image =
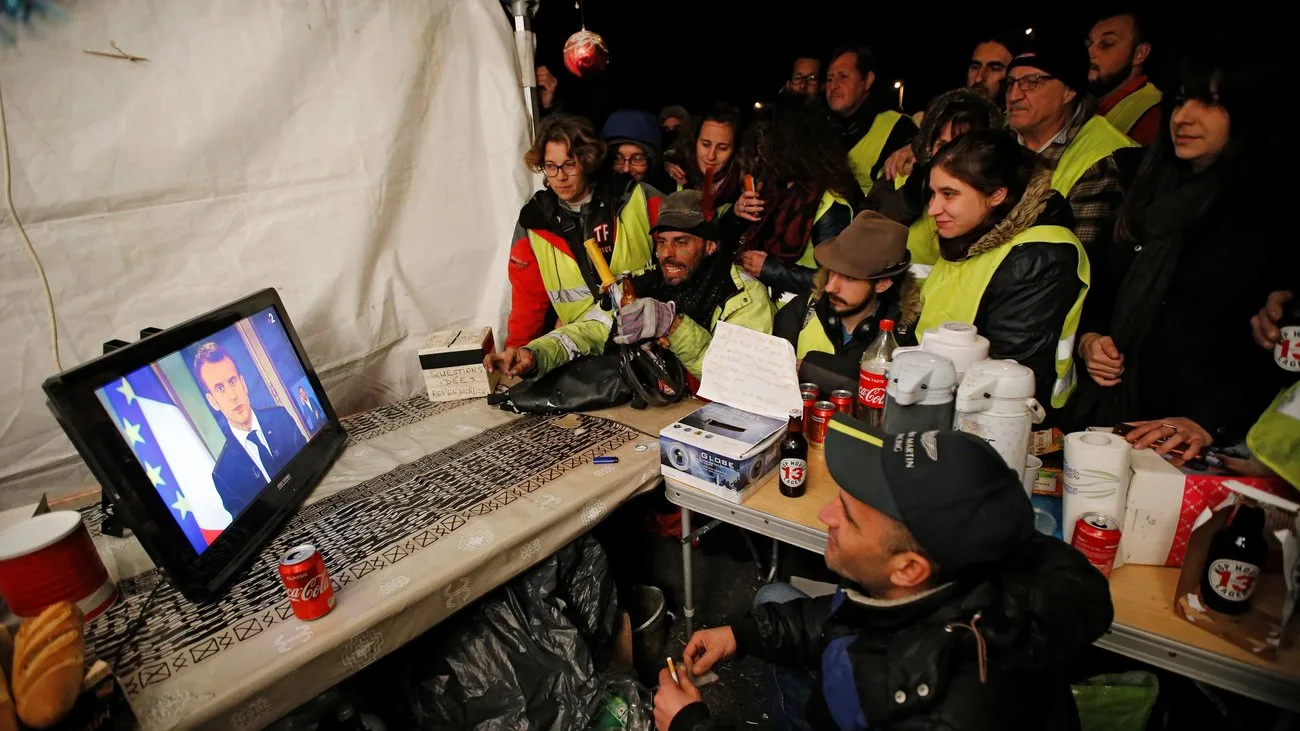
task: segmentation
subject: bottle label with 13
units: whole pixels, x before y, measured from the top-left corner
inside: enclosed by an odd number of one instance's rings
[[[780,480],[785,486],[795,487],[803,485],[806,480],[806,461],[801,459],[793,458],[783,458],[780,463]]]

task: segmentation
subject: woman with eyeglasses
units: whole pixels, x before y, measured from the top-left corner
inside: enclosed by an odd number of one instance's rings
[[[1212,445],[1237,443],[1286,382],[1270,353],[1253,346],[1249,321],[1271,292],[1293,288],[1300,268],[1294,231],[1273,192],[1283,191],[1291,162],[1289,125],[1278,123],[1276,100],[1280,68],[1251,48],[1231,48],[1227,44],[1207,46],[1187,57],[1164,113],[1168,123],[1144,157],[1118,216],[1113,244],[1093,259],[1094,288],[1087,299],[1077,352],[1085,366],[1074,421],[1108,426],[1123,421],[1143,421],[1127,438],[1141,448],[1162,440],[1158,451],[1186,448],[1179,463]]]
[[[773,290],[773,300],[785,293],[800,295],[811,291],[817,267],[813,254],[814,247],[838,235],[852,221],[854,206],[863,196],[848,162],[848,157],[824,112],[814,101],[791,95],[780,95],[773,103],[762,106],[746,135],[742,158],[743,170],[754,177],[758,190],[742,193],[732,210],[745,226],[739,238],[739,266]]]
[[[717,214],[722,216],[732,207],[742,191],[741,173],[735,155],[741,129],[741,114],[738,108],[729,103],[718,103],[710,107],[682,140],[679,157],[680,165],[672,161],[665,163],[665,168],[675,183],[675,190],[704,190],[706,177],[711,180],[710,199]]]
[[[556,114],[541,121],[535,141],[523,159],[530,168],[545,175],[545,186],[523,206],[515,229],[509,263],[512,298],[506,347],[520,347],[549,331],[557,322],[574,323],[584,319],[600,320],[608,329],[610,316],[597,306],[594,295],[601,283],[584,243],[591,238],[613,273],[641,271],[652,263],[653,249],[650,230],[657,218],[661,192],[626,175],[602,171],[607,147],[586,119]]]
[[[602,128],[601,138],[606,142],[611,169],[616,173],[629,175],[637,181],[652,182],[646,179],[648,173],[659,168],[662,141],[660,128],[655,117],[647,112],[631,109],[620,109],[611,114]]]
[[[1044,408],[1060,408],[1069,396],[1074,383],[1073,360],[1069,355],[1089,279],[1088,259],[1077,236],[1068,228],[1073,221],[1066,200],[1051,188],[1051,172],[1035,153],[1021,145],[1013,134],[1000,130],[971,131],[939,149],[929,166],[931,196],[927,211],[938,231],[940,255],[921,288],[922,310],[916,330],[919,334],[949,321],[973,324],[990,342],[989,358],[1014,360],[1034,371],[1037,398]]]

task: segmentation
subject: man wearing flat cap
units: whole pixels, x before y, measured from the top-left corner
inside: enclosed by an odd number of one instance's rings
[[[1019,478],[984,439],[957,430],[883,434],[841,413],[828,424],[824,456],[829,479],[838,488],[818,516],[827,527],[826,565],[843,579],[834,595],[811,598],[786,583],[761,587],[750,612],[732,625],[697,631],[688,642],[675,678],[664,668],[653,707],[659,731],[720,731],[692,680],[730,657],[750,655],[768,663],[770,715],[775,729],[916,729],[962,731],[1037,731],[1078,726],[1068,678],[1092,643],[1108,629],[1114,616],[1107,579],[1070,545],[1035,531],[1033,510]]]
[[[1095,116],[1096,100],[1087,96],[1089,60],[1086,51],[1077,44],[1062,40],[1038,44],[1014,57],[1006,71],[1008,123],[1023,144],[1053,165],[1052,187],[1067,199],[1075,220],[1072,229],[1090,255],[1102,249],[1109,241],[1116,213],[1123,197],[1116,151],[1139,146],[1103,117]]]
[[[895,322],[895,336],[900,345],[914,344],[916,339],[912,330],[920,315],[919,287],[909,271],[910,256],[907,246],[908,228],[874,211],[863,211],[835,238],[816,247],[814,254],[819,267],[812,292],[794,299],[779,311],[775,320],[773,334],[794,344],[798,359],[823,372],[827,371],[856,380],[861,357],[878,333],[880,321],[888,319]]]

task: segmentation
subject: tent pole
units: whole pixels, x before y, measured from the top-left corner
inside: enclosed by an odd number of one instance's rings
[[[525,104],[529,117],[529,139],[533,139],[540,117],[540,99],[537,87],[535,64],[535,40],[531,28],[531,14],[528,0],[509,0],[514,22],[517,55],[519,62],[521,83]]]

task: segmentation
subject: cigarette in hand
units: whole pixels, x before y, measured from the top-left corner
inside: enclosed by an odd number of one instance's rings
[[[668,667],[674,683],[680,685],[680,681],[672,658],[668,656],[667,661]]]

